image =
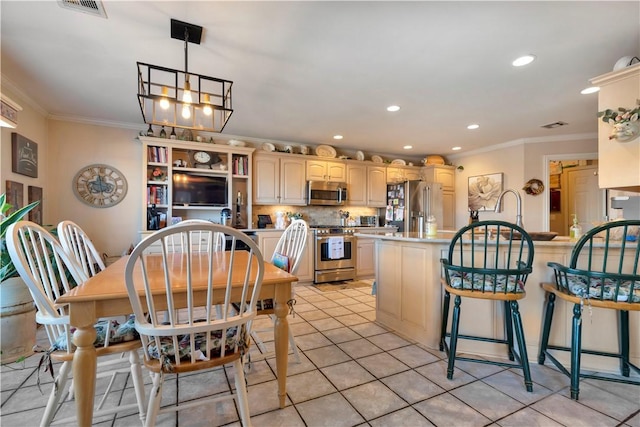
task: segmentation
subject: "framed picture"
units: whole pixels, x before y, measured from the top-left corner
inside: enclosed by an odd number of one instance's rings
[[[42,193],[43,191],[41,187],[32,186],[28,186],[28,202],[29,204],[35,201],[41,201],[38,205],[29,212],[28,216],[29,220],[38,224],[41,225],[43,224],[42,220],[43,210]]]
[[[6,215],[10,214],[24,206],[23,202],[24,196],[23,184],[14,181],[6,180],[6,202],[10,204],[13,207],[7,211]]]
[[[38,158],[37,143],[34,142],[22,136],[14,132],[12,134],[12,172],[36,178],[38,177]]]
[[[468,179],[468,204],[469,210],[476,211],[494,211],[498,198],[503,189],[503,173],[494,173],[492,174],[488,174],[470,177]]]

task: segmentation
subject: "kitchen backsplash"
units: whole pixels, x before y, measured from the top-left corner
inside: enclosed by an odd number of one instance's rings
[[[357,222],[360,216],[378,215],[378,209],[374,208],[354,206],[335,207],[317,206],[295,206],[277,205],[273,206],[253,205],[253,224],[252,228],[257,228],[257,221],[258,215],[270,215],[274,224],[276,216],[275,213],[280,211],[285,212],[302,213],[303,219],[311,225],[340,225],[340,210],[349,212],[349,218]]]

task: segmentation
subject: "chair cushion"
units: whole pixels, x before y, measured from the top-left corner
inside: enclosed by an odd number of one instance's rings
[[[115,344],[123,342],[133,341],[139,339],[139,335],[135,328],[135,317],[130,315],[128,319],[125,323],[121,324],[116,320],[112,319],[106,319],[98,321],[94,326],[97,334],[93,345],[97,348],[104,346],[107,333],[109,331],[109,344]],[[63,334],[58,337],[52,346],[52,351],[60,350],[67,351],[67,344],[66,335]],[[76,328],[71,328],[70,330],[72,335]]]
[[[219,357],[221,354],[222,342],[222,330],[210,331],[211,341],[211,346],[207,353],[206,342],[206,333],[199,333],[195,335],[196,357],[199,360],[208,360],[213,357]],[[156,359],[161,359],[161,356],[167,356],[175,358],[176,354],[176,350],[173,344],[172,337],[158,337],[160,344],[160,350],[156,344],[156,340],[151,339],[147,346],[147,350],[150,357]],[[239,337],[236,333],[237,327],[227,329],[225,344],[225,354],[231,354],[235,352],[236,341],[238,340],[238,350],[242,353],[248,348],[244,324]],[[190,357],[192,350],[190,343],[190,334],[178,336],[178,356],[181,360]]]
[[[508,279],[506,275],[494,275],[474,273],[462,273],[456,272],[449,275],[449,285],[454,288],[459,289],[479,291],[490,292],[495,292],[520,293],[524,292],[524,282],[521,280],[516,280],[516,276],[508,275]]]
[[[274,253],[272,260],[273,265],[287,272],[290,272],[291,265],[290,264],[290,260],[288,256],[278,253]]]
[[[565,275],[558,275],[561,281],[560,286],[568,290],[574,295],[585,298],[593,298],[607,300],[614,300],[620,302],[629,302],[636,303],[640,302],[640,283],[635,282],[632,301],[628,301],[631,287],[633,281],[621,281],[616,298],[616,291],[617,281],[605,278],[603,283],[602,278],[590,278],[582,275],[572,274]]]

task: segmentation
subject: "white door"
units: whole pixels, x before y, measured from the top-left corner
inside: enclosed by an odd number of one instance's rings
[[[567,213],[569,226],[573,223],[573,214],[575,213],[582,228],[582,232],[585,233],[603,220],[603,213],[600,209],[602,193],[598,185],[597,166],[589,166],[571,169],[567,173],[568,197]]]

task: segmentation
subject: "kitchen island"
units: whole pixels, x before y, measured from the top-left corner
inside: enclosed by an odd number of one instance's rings
[[[439,346],[443,293],[440,281],[441,273],[440,259],[447,257],[450,241],[456,232],[439,232],[435,237],[427,237],[418,233],[398,232],[365,236],[375,240],[376,278],[376,322],[433,350],[437,350]],[[528,355],[531,362],[537,362],[539,343],[541,333],[545,293],[539,285],[543,282],[554,282],[553,272],[546,264],[551,261],[568,264],[574,243],[564,236],[550,241],[534,241],[535,252],[533,270],[526,283],[526,296],[519,304],[523,322]],[[460,325],[460,333],[493,337],[503,337],[503,309],[501,303],[484,300],[465,299]],[[601,350],[615,350],[617,346],[617,319],[615,310],[590,309],[585,302],[583,320],[586,324],[583,329],[583,347]],[[550,343],[568,346],[571,340],[572,305],[557,299]],[[463,340],[458,342],[458,351],[491,357],[506,357],[506,348],[502,345],[484,342]],[[640,312],[630,312],[630,354],[632,363],[640,364]],[[585,369],[618,372],[618,361],[582,355],[582,365]],[[569,354],[558,354],[558,359],[568,364]]]

